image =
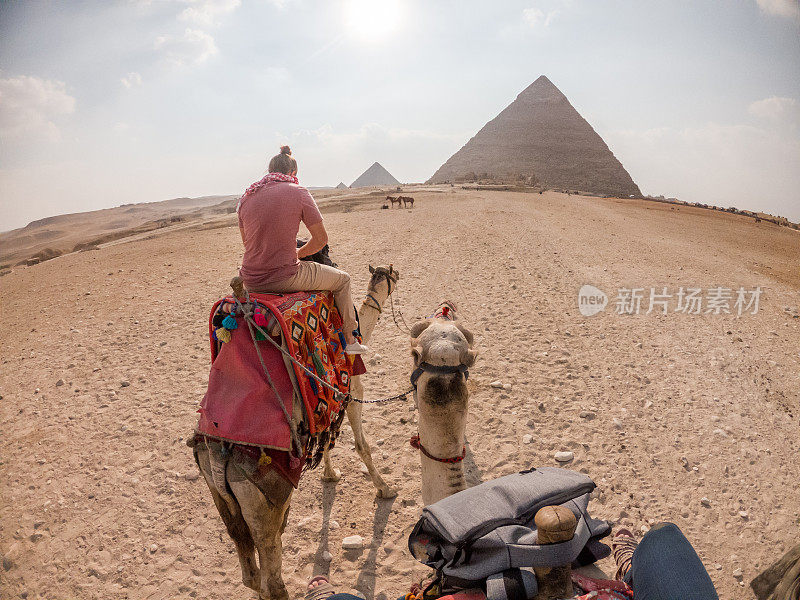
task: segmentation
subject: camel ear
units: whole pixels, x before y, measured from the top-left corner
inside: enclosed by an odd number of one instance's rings
[[[470,348],[472,348],[474,344],[474,337],[472,333],[465,327],[457,322],[455,322],[455,325],[464,336],[466,339]]]
[[[419,321],[411,327],[410,335],[412,338],[416,338],[431,325],[431,320],[426,319],[426,320]]]
[[[375,272],[375,268],[371,265],[369,265],[369,272],[372,274],[376,273]]]
[[[476,359],[478,352],[475,350],[467,349],[462,352],[460,358],[460,363],[467,367],[472,367]]]
[[[423,349],[419,346],[412,346],[411,353],[414,362],[414,366],[417,367],[423,360],[422,355]]]

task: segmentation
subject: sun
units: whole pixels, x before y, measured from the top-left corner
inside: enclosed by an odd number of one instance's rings
[[[379,41],[393,34],[400,26],[402,18],[402,8],[400,0],[347,0],[345,6],[345,23],[348,33],[353,37],[366,42],[374,42]]]

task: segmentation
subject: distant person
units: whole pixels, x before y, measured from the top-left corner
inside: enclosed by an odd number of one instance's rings
[[[270,160],[267,175],[249,187],[237,205],[238,219],[244,250],[240,275],[247,289],[252,292],[275,293],[287,293],[301,291],[328,290],[333,292],[336,306],[342,316],[346,344],[345,353],[360,354],[367,351],[367,347],[358,343],[354,333],[358,326],[351,291],[351,282],[349,274],[333,267],[301,259],[322,250],[328,242],[328,237],[319,208],[307,189],[299,185],[297,177],[298,167],[289,147],[282,146],[279,153]],[[301,220],[312,236],[308,241],[298,249],[296,239]]]

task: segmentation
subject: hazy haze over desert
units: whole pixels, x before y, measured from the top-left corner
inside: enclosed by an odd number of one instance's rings
[[[328,186],[351,182],[376,160],[401,181],[424,181],[477,131],[538,77],[545,73],[606,142],[644,193],[765,212],[800,220],[800,38],[797,0],[746,0],[728,5],[706,0],[685,5],[648,0],[611,6],[582,0],[511,0],[496,6],[480,2],[432,3],[407,0],[313,2],[302,0],[207,0],[154,2],[139,0],[102,3],[1,3],[0,8],[0,230],[9,230],[43,217],[145,201],[239,193],[261,175],[275,147],[288,141],[303,160],[301,179],[305,185]]]

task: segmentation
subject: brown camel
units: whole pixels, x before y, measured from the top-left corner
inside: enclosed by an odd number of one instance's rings
[[[194,456],[220,515],[235,545],[240,564],[243,584],[256,591],[260,600],[288,600],[288,594],[281,575],[282,553],[281,537],[286,524],[293,486],[275,470],[269,470],[257,486],[245,474],[246,465],[237,463],[237,452],[231,453],[218,444],[200,442],[194,445]],[[399,277],[398,272],[390,266],[370,268],[372,275],[365,300],[359,312],[361,332],[365,341],[369,338],[376,323],[383,303],[393,290]],[[370,453],[361,424],[361,404],[351,402],[346,409],[356,441],[356,449],[369,469],[381,498],[396,495],[382,480],[372,464]],[[300,424],[305,418],[299,399],[295,397],[292,415],[298,430],[308,430]],[[359,377],[353,377],[351,384],[352,393],[359,398],[363,392]],[[326,469],[333,471],[325,451]]]
[[[414,197],[400,196],[398,199],[403,201],[403,207],[408,208],[409,204],[413,209],[414,199]]]
[[[395,203],[397,203],[399,208],[400,207],[401,207],[402,200],[398,197],[390,196],[386,196],[386,200],[390,202],[392,207],[393,207]]]

